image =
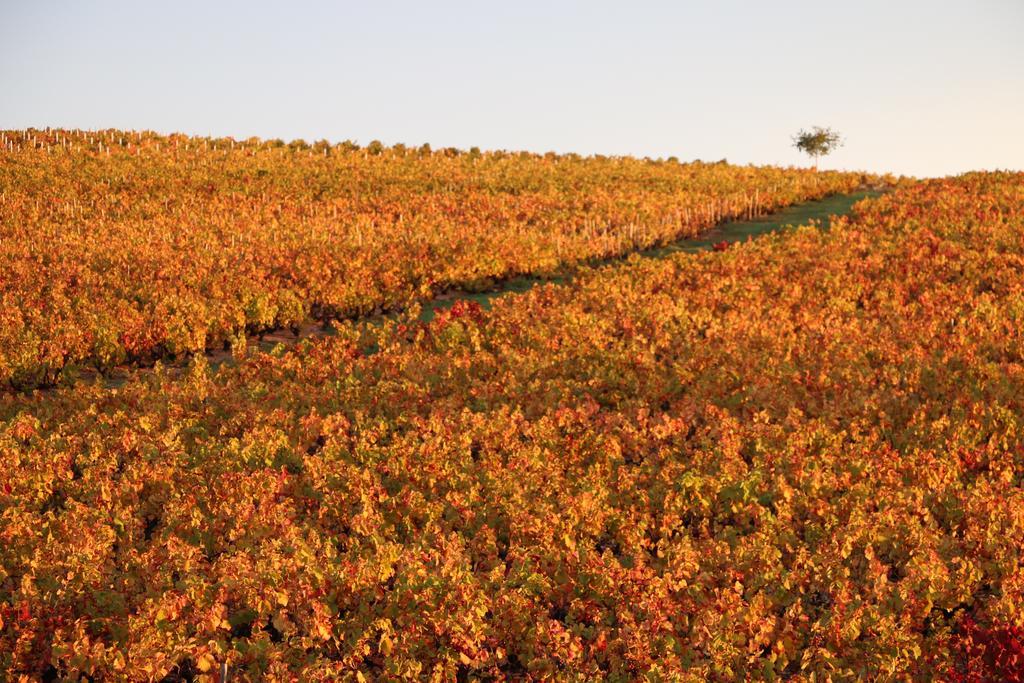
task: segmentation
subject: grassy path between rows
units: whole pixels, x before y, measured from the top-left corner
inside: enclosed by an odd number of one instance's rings
[[[749,220],[729,221],[721,223],[696,237],[681,239],[666,245],[569,266],[561,274],[543,277],[518,276],[496,283],[493,288],[477,292],[459,291],[447,293],[421,303],[420,319],[425,322],[434,318],[437,311],[447,309],[460,300],[473,301],[489,309],[493,300],[504,295],[525,292],[537,285],[549,283],[562,284],[571,280],[582,265],[592,267],[619,267],[632,256],[647,258],[664,258],[676,253],[694,253],[712,249],[715,244],[740,242],[764,234],[778,232],[792,227],[816,223],[826,230],[830,225],[831,217],[848,215],[854,204],[864,199],[882,195],[882,190],[863,190],[852,194],[835,195],[822,199],[788,207],[774,213]],[[289,330],[278,330],[269,332],[249,341],[249,352],[269,352],[279,345],[291,346],[306,338],[331,336],[335,334],[335,328],[314,323],[302,327],[297,334]],[[114,370],[102,380],[109,389],[123,386],[133,375],[152,370],[128,365]],[[236,362],[230,351],[214,351],[204,354],[213,369]],[[372,322],[400,316],[400,311],[366,317],[363,321]],[[183,369],[184,363],[165,364],[172,369]]]
[[[611,266],[618,264],[635,255],[647,258],[664,258],[676,253],[694,253],[713,249],[715,244],[741,242],[764,234],[778,232],[788,228],[816,223],[824,229],[829,229],[832,218],[849,214],[854,204],[864,199],[880,196],[883,192],[879,190],[865,190],[851,194],[835,195],[819,200],[791,206],[771,214],[748,220],[723,222],[696,237],[684,238],[667,245],[647,249],[591,262],[591,266]],[[459,300],[473,300],[488,309],[494,299],[505,294],[525,292],[537,284],[566,282],[573,277],[570,273],[565,275],[545,278],[531,277],[517,277],[503,282],[495,289],[477,293],[463,292],[447,295],[422,303],[421,320],[428,321],[434,317],[436,311],[446,309]]]

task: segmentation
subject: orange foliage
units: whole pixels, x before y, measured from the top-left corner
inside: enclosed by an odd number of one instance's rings
[[[488,288],[493,280],[524,274],[551,275],[567,264],[623,253],[693,234],[724,218],[748,215],[850,189],[867,179],[858,174],[814,173],[804,170],[498,152],[416,151],[395,147],[218,140],[125,131],[0,131],[0,385],[21,390],[74,377],[78,366],[110,367],[229,347],[246,334],[397,309],[447,290]]]
[[[210,679],[224,662],[235,680],[718,680],[995,679],[1017,664],[1024,597],[1024,175],[1004,173],[918,183],[863,204],[826,233],[809,227],[716,251],[588,270],[571,283],[502,297],[488,313],[463,303],[427,325],[411,316],[379,327],[342,323],[338,334],[212,372],[200,358],[182,378],[157,370],[113,391],[92,384],[0,399],[0,619],[0,673],[137,680]]]

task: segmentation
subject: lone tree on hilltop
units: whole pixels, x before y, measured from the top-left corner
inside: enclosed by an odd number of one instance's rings
[[[802,129],[793,138],[793,146],[813,158],[815,171],[817,170],[819,157],[829,154],[843,144],[840,134],[832,129],[816,126],[808,131]]]

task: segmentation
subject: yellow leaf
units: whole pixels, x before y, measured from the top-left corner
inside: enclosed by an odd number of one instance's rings
[[[198,658],[197,663],[197,668],[202,672],[206,672],[210,671],[213,667],[214,662],[213,658],[210,654],[206,653]]]
[[[275,628],[279,631],[283,632],[288,628],[288,623],[286,619],[283,615],[279,613],[275,613],[272,619],[272,623]]]

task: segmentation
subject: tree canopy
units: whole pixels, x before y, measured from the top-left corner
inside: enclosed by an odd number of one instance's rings
[[[829,154],[842,145],[843,141],[840,134],[830,128],[816,126],[809,130],[800,130],[793,138],[794,147],[814,158],[814,167],[817,168],[819,158]]]

